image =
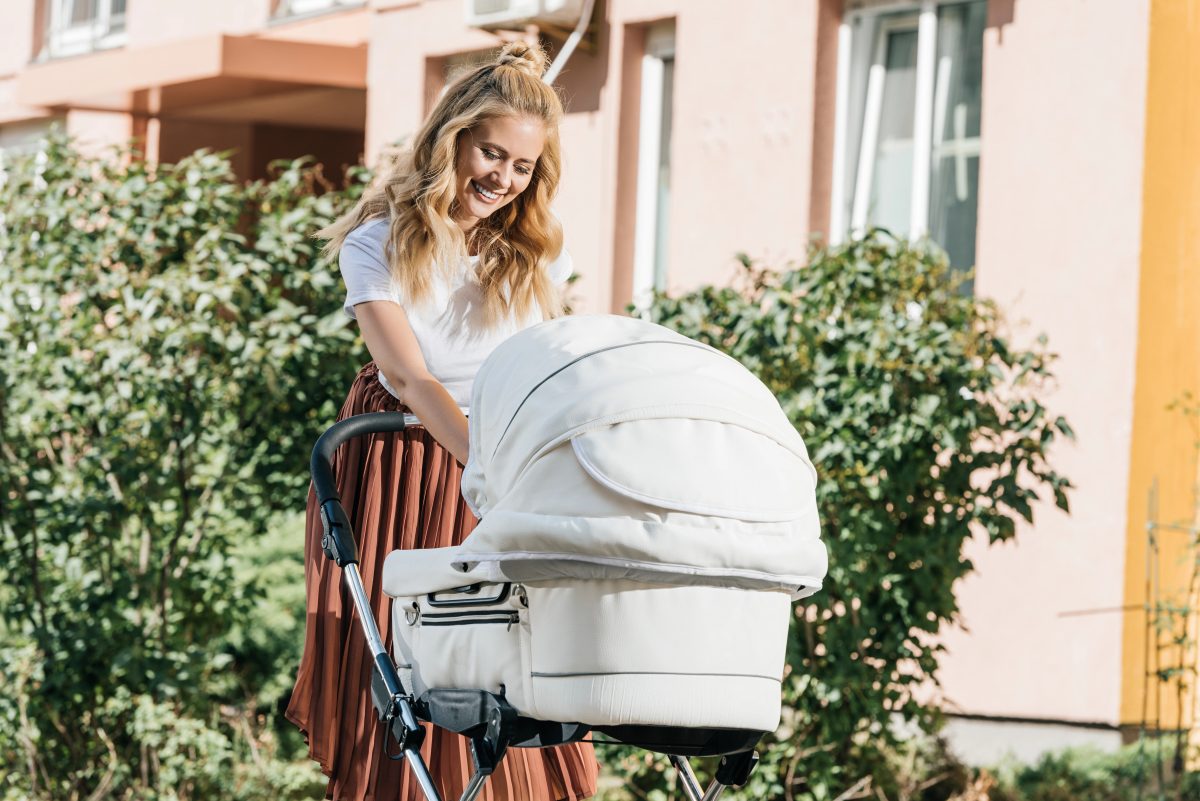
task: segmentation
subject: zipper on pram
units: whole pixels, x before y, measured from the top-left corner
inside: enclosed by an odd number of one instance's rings
[[[507,624],[508,629],[511,629],[512,625],[519,622],[519,613],[515,611],[498,611],[494,612],[425,613],[421,615],[423,626],[454,626],[488,624]]]

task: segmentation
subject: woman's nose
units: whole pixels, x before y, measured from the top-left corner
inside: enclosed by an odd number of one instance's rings
[[[498,187],[507,190],[511,183],[512,173],[512,169],[511,165],[504,164],[497,167],[494,172],[494,180]]]

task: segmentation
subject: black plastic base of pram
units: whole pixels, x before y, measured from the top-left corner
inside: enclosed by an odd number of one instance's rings
[[[510,747],[538,748],[588,740],[593,731],[606,735],[606,743],[620,743],[668,755],[678,772],[690,801],[714,801],[726,787],[744,785],[759,760],[754,748],[765,733],[760,731],[735,729],[700,729],[651,726],[589,726],[585,724],[542,721],[520,716],[503,696],[476,689],[440,689],[427,691],[411,705],[418,719],[458,733],[470,739],[475,772],[462,801],[471,801]],[[723,756],[715,778],[708,788],[702,791],[688,763],[687,757]],[[393,734],[399,742],[404,731],[400,724],[393,723]],[[385,709],[377,705],[381,720],[387,720]]]
[[[753,750],[765,733],[760,731],[733,729],[681,729],[652,726],[600,726],[593,729],[615,740],[658,753],[676,756],[699,757],[722,756]]]
[[[488,721],[499,720],[508,746],[538,748],[555,746],[584,740],[594,731],[603,734],[611,740],[667,755],[704,757],[721,756],[753,750],[764,733],[760,731],[736,729],[686,729],[666,727],[629,725],[592,727],[585,724],[543,721],[521,716],[502,696],[480,690],[464,689],[441,689],[428,691],[413,703],[418,718],[468,737],[479,736],[485,732]]]
[[[583,740],[589,732],[589,727],[580,724],[541,721],[523,717],[501,696],[484,691],[468,689],[441,689],[428,691],[413,703],[418,718],[470,738],[486,735],[490,724],[497,729],[497,744],[503,743],[504,747],[550,747]]]

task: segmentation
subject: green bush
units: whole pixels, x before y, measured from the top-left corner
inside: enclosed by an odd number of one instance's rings
[[[306,451],[333,417],[362,353],[341,312],[336,270],[320,260],[311,233],[334,217],[363,186],[357,173],[347,194],[324,192],[319,170],[303,162],[282,165],[273,181],[245,184],[234,177],[226,158],[202,151],[176,165],[151,166],[124,151],[103,159],[86,158],[56,136],[43,153],[8,164],[0,190],[0,440],[0,572],[5,590],[0,666],[10,685],[0,704],[0,784],[11,797],[276,798],[311,790],[315,772],[308,766],[288,767],[268,714],[285,687],[279,671],[294,671],[294,651],[251,631],[265,614],[258,577],[270,577],[256,546],[279,548],[278,540],[262,540],[282,512],[304,508]],[[296,555],[289,581],[298,582],[302,527],[292,518],[289,536]]]
[[[1056,439],[1072,436],[1065,419],[1050,415],[1037,398],[1045,390],[1052,358],[1041,340],[1029,349],[1013,347],[1004,335],[997,308],[965,292],[942,255],[929,248],[911,246],[878,231],[844,246],[814,251],[807,266],[775,272],[744,261],[743,279],[737,287],[706,287],[679,297],[658,297],[649,310],[649,318],[719,348],[741,361],[769,386],[804,437],[819,472],[818,496],[824,537],[830,549],[830,574],[822,592],[797,607],[784,683],[785,715],[754,780],[752,798],[832,799],[857,785],[895,798],[895,780],[887,755],[899,747],[907,732],[936,730],[938,712],[923,703],[918,690],[936,679],[940,646],[936,635],[956,617],[955,582],[973,568],[963,554],[964,542],[976,533],[996,543],[1013,537],[1017,519],[1032,521],[1034,500],[1047,494],[1065,511],[1070,483],[1046,462]],[[657,766],[635,770],[630,792],[636,796],[664,786]]]
[[[363,353],[340,312],[341,290],[334,268],[320,259],[311,235],[359,195],[366,173],[354,173],[346,193],[326,191],[318,169],[302,162],[285,165],[270,182],[239,183],[222,156],[201,152],[177,165],[149,166],[126,152],[91,160],[57,137],[42,154],[8,163],[0,182],[0,530],[9,546],[0,551],[0,667],[9,683],[0,700],[0,798],[281,799],[319,796],[321,777],[301,758],[298,736],[276,714],[290,686],[302,634],[301,524],[308,448],[334,415]],[[657,299],[653,318],[732,353],[768,382],[803,434],[820,469],[823,530],[831,548],[831,575],[824,591],[799,609],[784,687],[785,719],[745,797],[832,799],[857,785],[891,797],[912,796],[895,766],[907,730],[933,730],[938,718],[914,693],[937,673],[936,633],[955,616],[954,582],[971,569],[961,550],[972,530],[999,541],[1013,536],[1016,518],[1031,519],[1035,493],[1049,491],[1065,509],[1069,483],[1046,464],[1047,450],[1070,429],[1037,402],[1050,360],[1043,347],[1010,348],[993,307],[959,291],[941,259],[878,235],[816,254],[805,268],[773,273],[747,264],[743,285]],[[666,800],[671,780],[662,759],[601,752],[621,779],[606,778],[612,794]]]
[[[1094,747],[1076,747],[1044,754],[1027,765],[1009,758],[999,765],[979,768],[966,766],[949,750],[944,740],[918,736],[887,755],[887,769],[895,786],[884,797],[901,801],[1200,801],[1200,783],[1196,773],[1186,772],[1176,763],[1174,743],[1149,736],[1116,751],[1103,751]]]
[[[991,794],[993,801],[1200,801],[1200,782],[1197,774],[1179,770],[1183,766],[1174,764],[1174,744],[1153,738],[1145,738],[1113,753],[1091,748],[1074,748],[1046,754],[1030,765],[1006,764],[994,770],[994,788]]]

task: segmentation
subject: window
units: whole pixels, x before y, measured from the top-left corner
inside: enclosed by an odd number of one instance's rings
[[[281,18],[313,15],[348,7],[360,6],[364,4],[366,0],[279,0],[272,15],[275,19]]]
[[[26,155],[38,153],[45,150],[47,139],[55,124],[63,124],[60,117],[10,123],[0,126],[0,184],[3,184],[7,176],[7,166],[12,159]]]
[[[873,2],[869,8],[848,11],[839,36],[838,107],[835,125],[834,184],[830,230],[833,242],[874,225],[914,239],[927,235],[947,251],[952,266],[968,269],[974,265],[979,158],[983,28],[986,20],[986,0],[939,3],[927,0],[918,6]]]
[[[124,46],[126,39],[125,23],[126,15],[126,0],[47,0],[47,34],[43,58],[55,58],[82,54],[98,50]]]
[[[647,301],[652,291],[665,289],[667,280],[667,255],[670,184],[670,144],[671,140],[675,51],[674,23],[666,23],[651,27],[646,31],[645,50],[641,66],[641,86],[639,119],[638,168],[633,279],[633,301],[640,306]]]

